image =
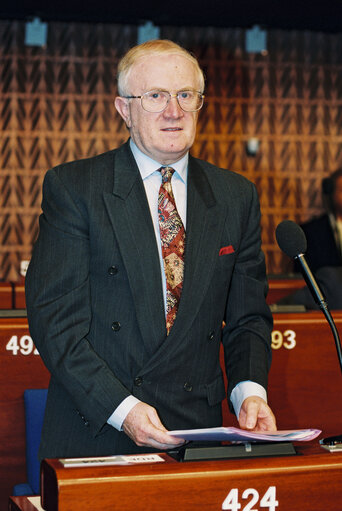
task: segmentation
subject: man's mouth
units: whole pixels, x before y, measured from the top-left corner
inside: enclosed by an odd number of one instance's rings
[[[181,131],[182,129],[183,128],[176,127],[174,128],[162,128],[161,131],[166,131],[170,132]]]

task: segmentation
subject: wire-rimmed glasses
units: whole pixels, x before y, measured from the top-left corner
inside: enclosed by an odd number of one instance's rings
[[[159,113],[165,110],[171,99],[171,98],[176,97],[179,105],[182,110],[186,112],[196,112],[202,108],[204,100],[204,96],[201,92],[194,90],[181,90],[172,95],[169,91],[156,89],[154,90],[148,91],[139,96],[122,96],[127,99],[140,99],[142,107],[146,111],[152,113]]]

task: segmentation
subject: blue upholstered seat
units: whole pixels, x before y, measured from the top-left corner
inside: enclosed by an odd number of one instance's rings
[[[38,458],[38,450],[40,442],[42,428],[47,396],[47,389],[27,389],[24,393],[25,419],[26,433],[26,466],[27,482],[18,484],[14,486],[12,495],[16,496],[25,495],[36,495],[40,493],[40,464]]]

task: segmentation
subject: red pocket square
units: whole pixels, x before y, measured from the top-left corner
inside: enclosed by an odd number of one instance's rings
[[[222,247],[219,252],[219,256],[227,254],[231,254],[235,252],[233,246],[231,245],[223,247]]]

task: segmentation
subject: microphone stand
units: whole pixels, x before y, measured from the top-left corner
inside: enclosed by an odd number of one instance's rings
[[[312,273],[305,259],[304,254],[299,254],[293,258],[301,265],[303,277],[314,299],[318,305],[325,316],[327,320],[332,331],[336,347],[339,362],[341,371],[342,373],[342,354],[341,343],[339,335],[336,326],[329,310],[328,305],[325,298],[320,290]]]
[[[341,371],[342,373],[342,354],[341,343],[337,328],[330,312],[325,298],[321,292],[311,271],[305,260],[304,254],[300,254],[294,257],[294,258],[301,266],[303,277],[314,299],[325,316],[331,329],[334,339],[336,348]],[[327,437],[320,440],[320,444],[332,451],[337,450],[342,450],[342,435]]]
[[[322,304],[320,304],[320,307],[326,318],[328,322],[333,334],[337,352],[339,360],[341,370],[342,372],[342,354],[340,338],[335,324],[330,312],[328,308],[326,303]]]

